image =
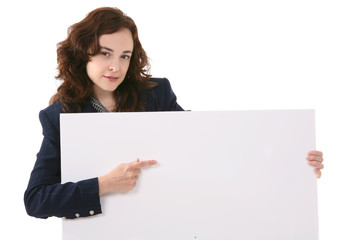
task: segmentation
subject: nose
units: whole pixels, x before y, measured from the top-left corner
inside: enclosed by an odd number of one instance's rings
[[[120,69],[120,65],[119,61],[113,60],[115,61],[112,61],[109,65],[109,67],[108,67],[110,71],[114,72],[118,72]]]

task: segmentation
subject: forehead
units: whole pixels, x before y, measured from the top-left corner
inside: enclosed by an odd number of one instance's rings
[[[122,52],[126,50],[133,50],[133,39],[132,34],[129,29],[125,28],[123,28],[114,33],[108,34],[104,34],[99,37],[99,43],[101,47],[105,47],[113,49],[115,51],[120,51]]]

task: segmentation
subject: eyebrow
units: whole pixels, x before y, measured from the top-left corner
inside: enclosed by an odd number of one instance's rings
[[[110,48],[101,46],[101,48],[107,50],[111,52],[114,52],[114,50]],[[132,53],[132,51],[128,50],[124,51],[122,52],[124,53]]]

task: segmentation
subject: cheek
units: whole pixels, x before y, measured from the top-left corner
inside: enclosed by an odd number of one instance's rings
[[[94,62],[96,61],[90,61],[92,62],[88,62],[86,66],[86,71],[90,79],[91,78],[93,81],[93,78],[100,74],[101,74],[101,68],[98,63]]]
[[[86,65],[86,72],[89,78],[92,79],[91,75],[92,77],[92,69],[91,65],[92,65],[89,61]]]
[[[96,83],[97,82],[99,78],[99,74],[98,69],[96,64],[93,63],[95,62],[88,62],[86,66],[86,72],[88,76],[93,83]]]
[[[128,70],[130,66],[130,62],[128,62],[124,64],[123,67],[123,72],[125,72],[125,74]]]

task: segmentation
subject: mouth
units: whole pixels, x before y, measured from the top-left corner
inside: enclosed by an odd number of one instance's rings
[[[120,78],[118,77],[108,76],[104,76],[105,78],[111,82],[115,82]]]

